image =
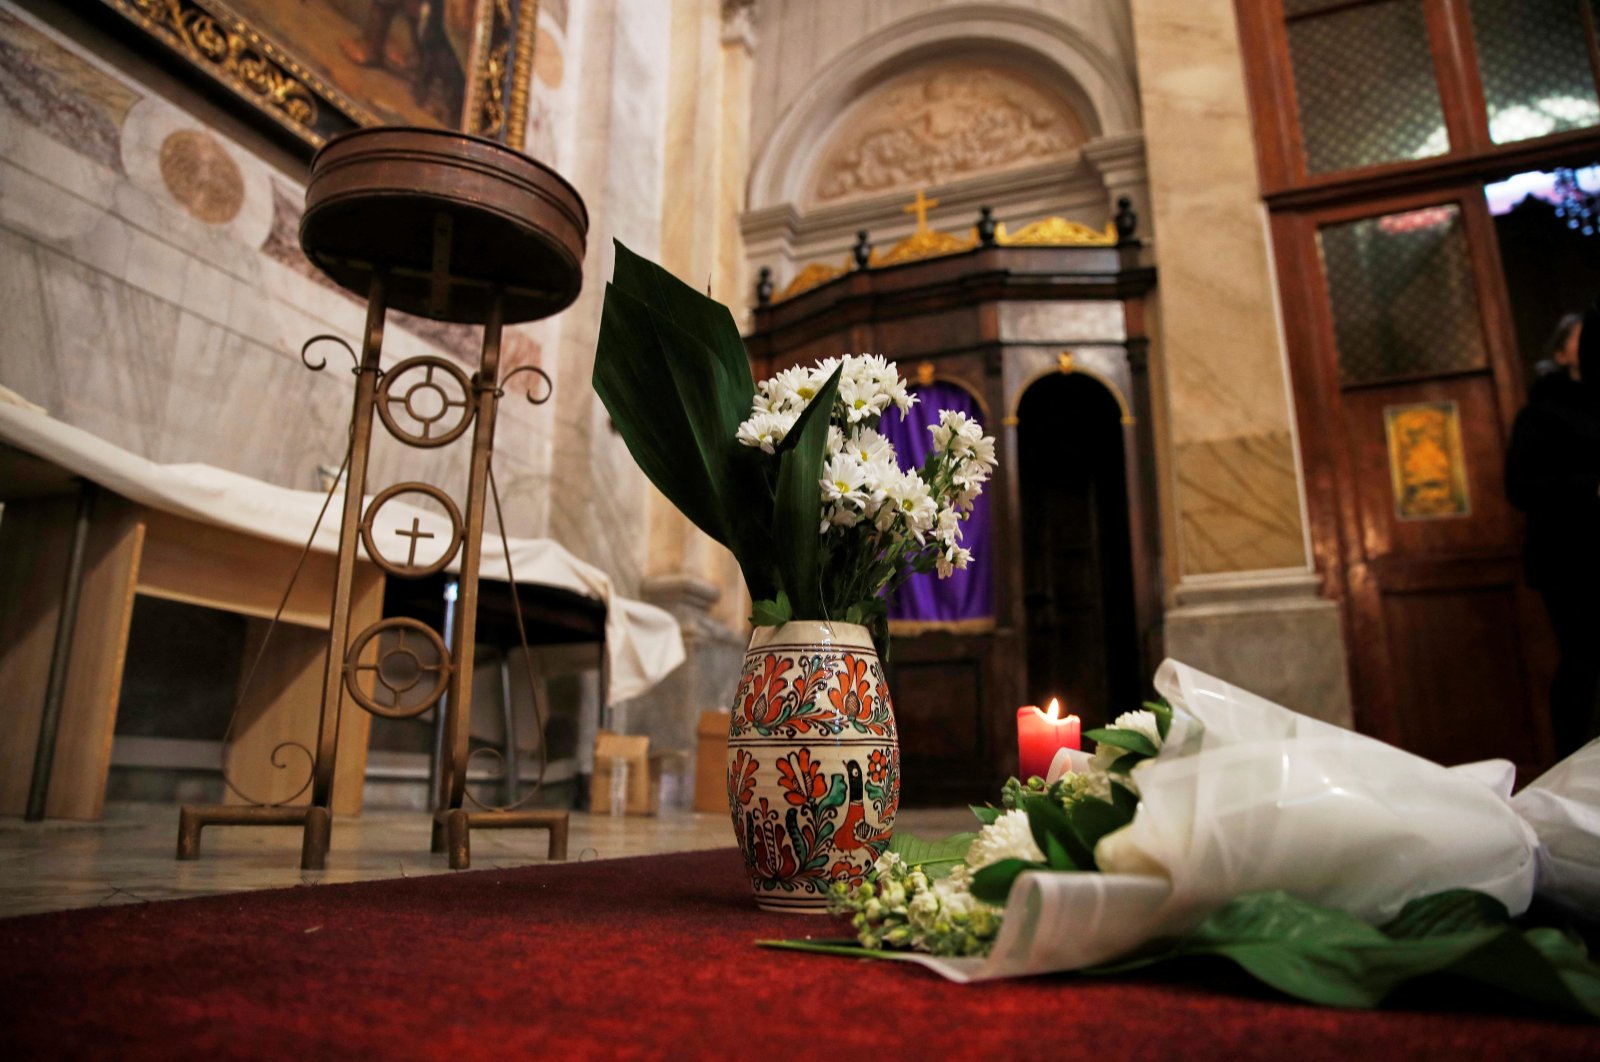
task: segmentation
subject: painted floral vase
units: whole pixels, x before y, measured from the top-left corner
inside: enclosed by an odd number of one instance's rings
[[[858,884],[888,844],[899,800],[900,762],[895,723],[884,671],[866,627],[851,624],[798,621],[756,628],[747,652],[732,708],[728,749],[728,795],[733,826],[760,908],[777,911],[825,913],[829,887],[837,880]]]

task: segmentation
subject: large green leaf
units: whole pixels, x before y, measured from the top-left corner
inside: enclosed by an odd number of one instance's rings
[[[736,428],[749,412],[754,390],[744,349],[728,311],[618,243],[615,281],[607,287],[593,383],[635,460],[659,490],[697,526],[733,551],[754,599],[770,598],[778,588],[773,577],[772,496],[758,453],[737,443]]]
[[[888,850],[896,854],[909,866],[920,866],[931,880],[945,877],[958,865],[964,862],[965,856],[971,844],[977,838],[977,833],[960,833],[935,841],[930,841],[897,830],[892,836]]]
[[[819,572],[820,549],[821,479],[829,421],[842,369],[836,369],[789,430],[799,436],[793,448],[780,456],[771,537],[778,545],[774,551],[780,584],[788,594],[796,619],[825,619]]]
[[[739,420],[748,415],[754,387],[747,354],[736,323],[727,307],[695,289],[655,263],[633,252],[619,241],[614,240],[615,258],[613,281],[619,288],[650,306],[686,332],[699,337],[714,354],[724,369],[734,395],[743,387],[735,411]]]
[[[689,519],[714,539],[725,543],[728,537],[715,484],[700,455],[700,449],[686,408],[671,399],[677,389],[668,358],[662,350],[649,307],[611,285],[607,286],[592,383],[632,456],[654,485]]]
[[[1583,943],[1551,927],[1517,928],[1494,898],[1453,890],[1412,901],[1394,922],[1380,930],[1342,911],[1316,905],[1279,891],[1246,894],[1217,911],[1189,935],[1161,954],[1102,968],[1095,972],[1121,972],[1164,960],[1189,956],[1218,956],[1232,961],[1263,982],[1297,998],[1328,1005],[1369,1008],[1377,1006],[1400,985],[1432,975],[1449,974],[1568,1013],[1600,1018],[1600,969],[1588,960]]]

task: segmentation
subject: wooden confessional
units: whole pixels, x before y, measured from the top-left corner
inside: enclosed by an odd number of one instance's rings
[[[1015,708],[1059,696],[1090,728],[1137,704],[1160,649],[1161,584],[1144,302],[1156,282],[1153,268],[1142,265],[1127,211],[1103,233],[1057,219],[1036,222],[1009,238],[985,218],[966,240],[925,228],[882,254],[858,244],[852,265],[810,267],[774,299],[764,276],[747,343],[757,380],[792,366],[846,353],[872,352],[893,360],[913,384],[952,383],[976,397],[987,432],[997,437],[999,466],[990,486],[993,528],[991,553],[976,562],[996,566],[992,624],[896,623],[889,669],[904,761],[904,799],[913,806],[990,800],[1001,781],[1016,771]]]

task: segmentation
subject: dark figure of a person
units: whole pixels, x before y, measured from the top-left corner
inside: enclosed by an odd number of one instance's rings
[[[1506,487],[1511,502],[1527,514],[1525,561],[1528,584],[1540,591],[1558,641],[1560,660],[1549,698],[1557,757],[1565,757],[1600,734],[1600,307],[1599,303],[1584,315],[1564,318],[1551,344],[1556,366],[1536,381],[1514,423],[1506,464]]]

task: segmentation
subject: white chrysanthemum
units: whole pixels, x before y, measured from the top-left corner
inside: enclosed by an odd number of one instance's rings
[[[1158,751],[1163,744],[1155,714],[1147,710],[1141,709],[1119,715],[1111,724],[1111,728],[1129,729],[1146,736]],[[1093,770],[1106,771],[1126,750],[1100,741],[1090,765]]]
[[[937,513],[930,535],[939,541],[947,548],[955,546],[963,537],[960,512],[953,508],[942,508]]]
[[[851,453],[861,461],[863,465],[881,465],[888,464],[897,467],[895,450],[888,439],[872,428],[858,428],[853,431],[848,441]]]
[[[969,565],[972,559],[972,552],[966,548],[952,545],[941,551],[936,558],[936,569],[939,578],[947,578],[956,570],[965,570]]]
[[[736,440],[745,446],[758,447],[768,454],[774,453],[776,445],[782,442],[787,433],[791,429],[796,418],[793,414],[770,412],[757,412],[739,426],[736,433]]]
[[[929,426],[937,450],[963,455],[970,453],[983,437],[981,424],[958,411],[945,410],[940,413],[939,424]]]
[[[932,497],[927,483],[915,471],[902,473],[886,478],[883,487],[887,497],[885,508],[892,508],[895,514],[916,539],[919,544],[925,541],[926,532],[932,527],[937,514],[937,504]],[[883,515],[880,511],[878,526],[883,530],[885,526]]]
[[[1017,809],[1005,812],[991,824],[984,826],[969,848],[965,858],[966,867],[976,871],[1006,859],[1019,859],[1031,862],[1041,862],[1045,858],[1033,838],[1025,811]]]
[[[848,451],[831,456],[825,465],[821,482],[823,501],[827,503],[854,503],[863,500],[863,489],[865,482],[865,468]]]
[[[807,402],[816,395],[840,366],[842,359],[835,357],[821,359],[811,370],[802,370],[808,372],[808,381],[797,390]]]

